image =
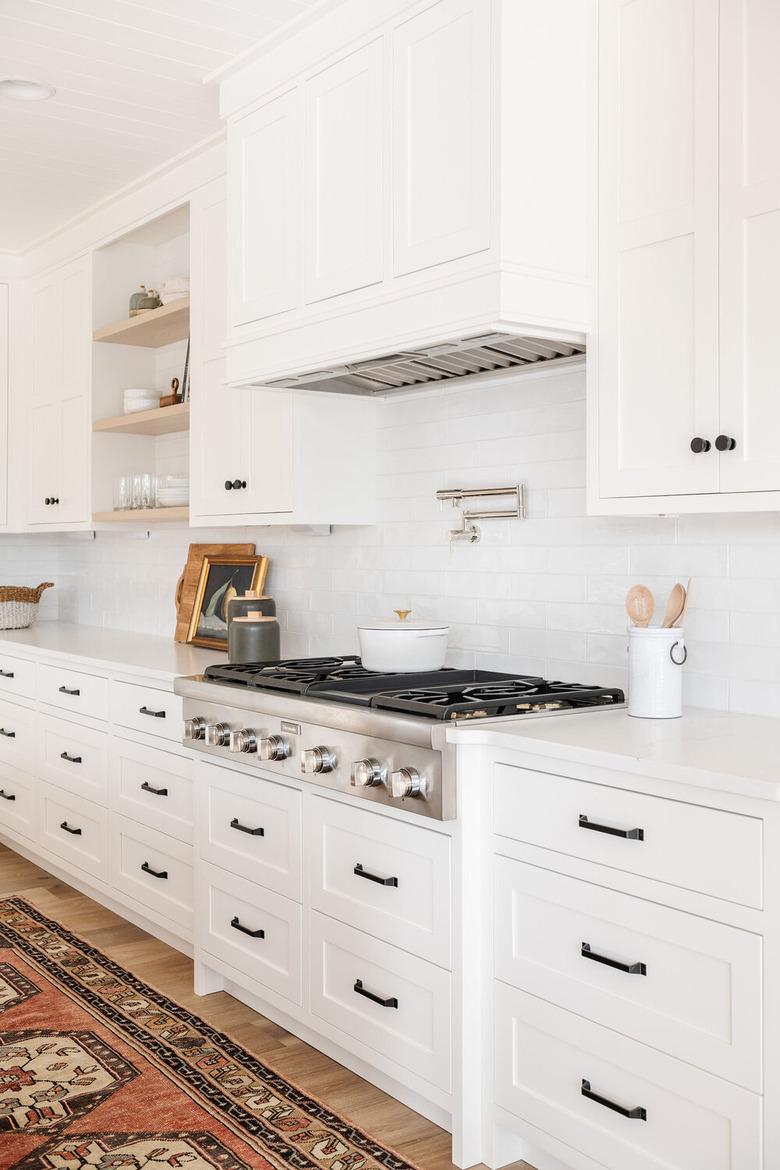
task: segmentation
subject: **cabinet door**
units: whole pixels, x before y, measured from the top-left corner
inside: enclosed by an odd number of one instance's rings
[[[398,276],[488,248],[490,241],[491,164],[490,69],[490,10],[485,0],[443,0],[395,28],[393,40],[394,236],[394,272]]]
[[[293,90],[234,123],[229,129],[228,169],[230,253],[230,316],[232,326],[238,326],[272,316],[294,308],[299,301],[298,241],[300,230],[299,199],[300,177],[300,124],[298,90]]]
[[[59,397],[64,400],[88,395],[90,384],[90,365],[92,352],[91,299],[89,272],[87,262],[79,261],[64,272],[61,279],[61,308],[62,364]]]
[[[0,525],[7,524],[8,474],[9,453],[8,442],[8,412],[9,408],[8,393],[9,358],[8,351],[9,336],[8,319],[8,285],[0,285]]]
[[[52,515],[50,519],[60,522],[88,521],[90,517],[89,496],[90,477],[89,472],[90,438],[88,400],[83,396],[75,396],[63,401],[60,408],[60,432],[58,437],[60,448],[60,474],[57,488],[60,504],[51,508]]]
[[[305,183],[305,299],[309,303],[380,282],[383,275],[383,42],[379,38],[321,72],[307,83],[305,94],[306,128]]]
[[[46,500],[57,496],[61,479],[60,444],[60,404],[55,401],[41,405],[33,405],[29,413],[29,489],[27,515],[30,524],[55,523],[59,517],[55,515],[58,506],[46,504]]]
[[[717,492],[718,461],[714,445],[717,428],[717,117],[717,40],[718,0],[601,0],[599,39],[599,289],[595,418],[598,435],[599,493],[604,498]],[[711,451],[694,454],[690,445],[696,435],[712,442]]]
[[[734,492],[780,489],[780,393],[776,341],[780,327],[780,140],[777,115],[780,104],[780,6],[772,0],[723,0],[721,7],[721,169],[720,192],[721,238],[720,287],[721,433],[736,440],[735,448],[720,455],[721,491]]]
[[[246,511],[252,513],[267,513],[290,512],[294,506],[294,414],[294,396],[287,391],[250,390],[250,473],[244,502]]]
[[[250,482],[250,427],[252,390],[227,388],[223,384],[225,362],[220,358],[201,363],[199,380],[193,383],[192,417],[193,473],[194,489],[191,507],[193,516],[228,516],[243,513],[246,509],[247,488],[232,489],[233,482]]]
[[[58,399],[62,378],[63,340],[62,298],[62,283],[56,274],[34,283],[31,290],[31,358],[32,380],[30,397],[32,404],[51,402]]]

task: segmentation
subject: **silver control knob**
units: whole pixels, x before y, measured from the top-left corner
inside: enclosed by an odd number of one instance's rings
[[[268,735],[260,738],[258,748],[258,754],[263,761],[282,761],[288,758],[291,753],[291,749],[290,745],[283,737],[276,735]]]
[[[256,732],[252,729],[242,729],[230,733],[229,742],[229,750],[233,753],[253,753],[257,751],[257,737]]]
[[[336,766],[336,759],[334,754],[328,747],[316,747],[312,749],[304,750],[301,755],[301,771],[305,774],[321,774],[333,771]]]
[[[386,783],[387,775],[387,767],[374,758],[367,758],[353,763],[351,773],[351,785],[357,787],[366,787],[382,785]]]
[[[205,734],[206,720],[199,716],[184,720],[184,729],[183,734],[185,740],[202,740]]]
[[[205,741],[208,746],[215,747],[224,747],[229,744],[230,736],[230,730],[229,726],[223,723],[207,724],[205,730]]]
[[[412,767],[402,767],[391,774],[391,796],[395,799],[402,799],[406,797],[425,797],[425,782],[416,769]]]

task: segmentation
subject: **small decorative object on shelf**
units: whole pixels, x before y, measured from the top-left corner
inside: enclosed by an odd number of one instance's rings
[[[141,303],[147,296],[147,287],[143,284],[139,286],[139,290],[133,293],[130,298],[129,305],[129,317],[132,318],[144,311],[141,307]]]
[[[138,307],[141,312],[143,312],[161,307],[162,303],[156,289],[149,289],[144,297],[140,301]]]
[[[180,382],[177,377],[173,377],[171,381],[171,394],[161,396],[159,403],[160,407],[163,408],[179,404],[184,399],[180,391]]]
[[[44,590],[54,587],[54,582],[45,582],[34,588],[11,586],[0,586],[0,629],[6,630],[27,628],[32,625],[37,615],[38,605]]]

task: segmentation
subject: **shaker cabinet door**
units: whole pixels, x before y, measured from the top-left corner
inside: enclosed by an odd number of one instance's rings
[[[193,515],[230,516],[246,511],[247,487],[241,487],[250,480],[250,439],[248,423],[251,411],[252,390],[228,388],[223,385],[225,363],[223,357],[202,363],[197,393],[193,394],[191,434],[194,488],[191,510]]]
[[[57,497],[61,480],[60,435],[60,404],[53,402],[48,404],[32,406],[29,413],[29,473],[27,518],[30,524],[51,524],[56,522],[56,506],[46,502]]]
[[[59,504],[51,507],[51,520],[58,522],[80,522],[90,520],[89,491],[90,480],[89,471],[89,460],[91,440],[88,401],[84,395],[63,400],[60,407],[60,478],[58,488]]]

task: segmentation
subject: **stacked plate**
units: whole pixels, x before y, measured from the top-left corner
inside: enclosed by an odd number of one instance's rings
[[[158,478],[157,491],[158,507],[181,507],[189,504],[189,479],[183,476],[163,475]]]
[[[161,395],[164,391],[145,388],[129,388],[124,390],[123,397],[123,407],[125,415],[159,408]]]
[[[188,298],[190,293],[190,282],[188,276],[180,275],[182,276],[173,277],[163,283],[161,287],[159,295],[163,305],[167,305]]]

